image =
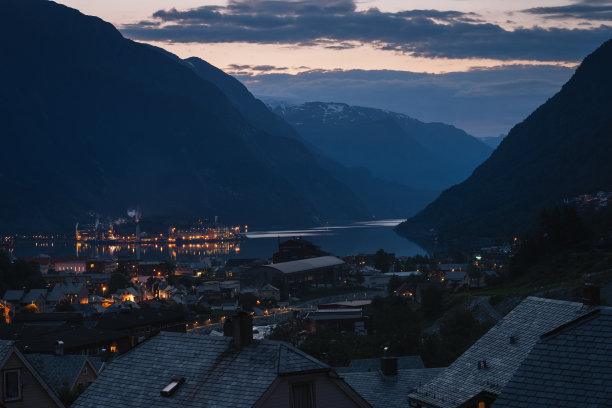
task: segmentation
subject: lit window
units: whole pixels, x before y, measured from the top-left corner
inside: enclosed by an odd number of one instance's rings
[[[299,384],[293,384],[291,392],[291,408],[315,408],[315,402],[313,384],[311,383],[301,383]]]
[[[114,353],[117,351],[117,346],[116,344],[112,344],[110,348],[110,350],[113,354]]]
[[[20,400],[21,398],[20,370],[9,370],[4,372],[4,401],[11,401]]]
[[[478,408],[486,408],[486,403],[481,401],[481,402],[478,403]]]

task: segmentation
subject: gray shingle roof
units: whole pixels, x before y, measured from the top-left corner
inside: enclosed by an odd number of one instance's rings
[[[39,373],[57,395],[64,385],[70,389],[77,377],[86,361],[89,356],[83,355],[67,355],[33,354],[26,354],[25,357]]]
[[[321,257],[311,258],[293,261],[283,262],[274,264],[264,265],[266,267],[272,268],[284,273],[293,273],[329,267],[346,264],[342,259],[332,256],[323,256]]]
[[[364,371],[375,371],[381,368],[380,358],[370,358],[368,359],[362,359],[352,360],[347,368],[342,368],[339,370],[345,372]],[[418,354],[413,356],[407,356],[397,357],[397,366],[398,370],[415,369],[421,369],[425,368],[422,359]]]
[[[536,408],[553,407],[594,407],[602,408],[612,406],[612,308],[602,308],[568,325],[543,336],[523,362],[494,404],[495,408],[523,407],[527,406]]]
[[[408,407],[407,397],[410,392],[434,378],[442,372],[445,368],[434,368],[426,369],[416,369],[398,370],[397,376],[383,376],[380,370],[370,371],[348,372],[343,372],[340,374],[348,384],[371,404],[375,408]]]
[[[12,340],[0,340],[0,361],[4,361],[6,358],[9,352],[12,351],[14,343],[16,343]]]
[[[191,333],[177,333],[163,332],[108,364],[97,380],[73,404],[72,408],[116,407],[123,406],[132,408],[175,407],[187,408],[192,407],[250,407],[256,402],[278,376],[300,371],[329,370],[328,366],[282,342],[261,340],[238,350],[230,345],[231,338],[210,336]],[[174,379],[186,380],[171,397],[160,396],[160,391]]]
[[[27,293],[25,294],[21,300],[21,303],[28,303],[28,304],[36,301],[41,294],[44,299],[46,297],[48,293],[47,289],[32,289]]]
[[[6,301],[11,302],[15,302],[19,301],[23,298],[25,291],[23,290],[7,290],[2,298]]]
[[[577,318],[590,310],[580,303],[528,297],[500,321],[435,379],[409,395],[411,400],[427,406],[444,408],[457,407],[483,391],[498,395],[538,340],[541,335]],[[486,368],[479,369],[478,364],[486,360]],[[512,343],[511,336],[516,340]]]

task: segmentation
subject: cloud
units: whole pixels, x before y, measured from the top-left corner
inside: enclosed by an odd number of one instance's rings
[[[522,11],[530,14],[541,15],[547,18],[556,19],[577,19],[603,21],[612,21],[612,2],[608,0],[584,0],[576,4],[563,6],[549,7],[539,7],[527,9]]]
[[[476,136],[496,136],[501,133],[507,133],[511,127],[524,119],[536,108],[557,92],[573,73],[571,68],[550,65],[538,66],[509,65],[501,67],[443,74],[429,74],[398,71],[366,71],[362,70],[334,71],[313,70],[295,75],[282,74],[270,74],[238,77],[254,94],[265,100],[299,103],[310,101],[343,102],[354,105],[380,108],[402,113],[421,120],[453,124]]]
[[[234,72],[235,71],[242,71],[249,72],[247,71],[265,72],[280,71],[284,71],[288,70],[288,67],[281,67],[270,65],[248,65],[230,64],[228,67],[230,71]]]
[[[190,42],[203,43],[240,42],[276,44],[315,45],[338,49],[349,48],[355,44],[368,43],[383,49],[398,51],[425,57],[516,59],[526,60],[575,61],[583,57],[586,50],[594,48],[612,36],[612,27],[604,25],[591,28],[524,28],[511,31],[483,21],[478,14],[455,11],[425,10],[408,10],[396,12],[383,12],[376,8],[357,10],[354,0],[305,0],[289,1],[267,0],[230,0],[226,6],[207,6],[186,10],[160,10],[154,13],[151,20],[125,26],[120,30],[130,38],[146,41]]]

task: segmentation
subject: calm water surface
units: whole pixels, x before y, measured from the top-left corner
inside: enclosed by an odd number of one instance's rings
[[[346,225],[297,230],[255,231],[247,233],[247,238],[239,242],[177,245],[159,244],[138,245],[134,244],[115,245],[103,244],[83,244],[72,241],[41,241],[29,240],[16,242],[11,251],[15,257],[33,257],[44,255],[55,257],[64,256],[80,256],[103,259],[125,257],[135,257],[139,255],[141,259],[154,261],[167,260],[179,262],[194,262],[209,256],[219,256],[225,258],[270,258],[278,247],[278,242],[295,237],[302,237],[316,244],[323,250],[337,256],[343,256],[364,253],[373,253],[382,248],[399,256],[411,256],[427,253],[416,244],[397,235],[392,229],[403,220],[385,220],[380,221],[358,222]]]

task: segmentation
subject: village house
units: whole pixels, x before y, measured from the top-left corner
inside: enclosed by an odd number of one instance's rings
[[[382,358],[357,360],[351,361],[351,366],[344,368],[336,368],[340,376],[356,391],[361,395],[375,408],[396,408],[407,407],[406,394],[433,379],[442,372],[445,368],[433,368],[425,369],[419,356],[409,356],[398,358],[384,355]]]
[[[31,364],[15,346],[13,340],[0,340],[0,371],[2,374],[2,380],[0,383],[1,393],[1,406],[5,407],[26,408],[32,407],[41,408],[64,408],[64,406],[50,387]]]
[[[433,379],[407,396],[411,407],[422,408],[489,408],[511,379],[518,368],[538,341],[542,335],[583,315],[592,310],[593,306],[580,303],[531,297],[527,297],[446,369]]]
[[[280,289],[279,289],[274,286],[270,284],[266,284],[265,286],[259,289],[258,293],[260,298],[263,299],[268,299],[278,301],[280,300]]]
[[[88,386],[99,376],[98,370],[91,358],[86,355],[36,354],[25,354],[26,358],[51,388],[58,397],[69,392],[75,392]]]
[[[516,408],[529,407],[537,408],[560,407],[612,407],[612,307],[601,307],[547,333],[542,335],[527,357],[523,361],[494,403],[494,408]]]
[[[164,407],[199,408],[204,406],[215,407],[297,407],[303,408],[326,407],[367,407],[371,406],[330,367],[284,342],[253,339],[252,317],[245,313],[240,313],[233,317],[223,330],[227,336],[214,336],[191,333],[173,333],[163,332],[126,354],[115,359],[92,385],[86,389],[71,407],[76,408],[123,407],[138,408]]]

